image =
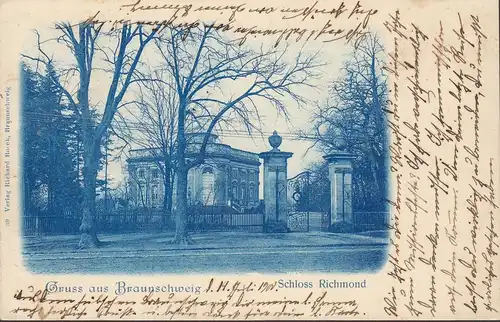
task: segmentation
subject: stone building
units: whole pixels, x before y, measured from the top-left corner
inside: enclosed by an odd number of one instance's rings
[[[241,209],[257,207],[259,203],[259,169],[260,163],[258,154],[233,148],[226,144],[221,143],[217,135],[211,134],[207,148],[205,162],[201,165],[189,170],[188,177],[188,205],[202,204],[207,206],[218,205],[226,205]],[[157,151],[149,149],[135,149],[130,151],[130,156],[127,161],[129,176],[129,184],[133,201],[136,205],[158,208],[163,206],[164,192],[163,175],[158,166],[160,161],[156,156],[160,155]],[[200,148],[205,134],[187,134],[188,145],[187,150],[187,157],[195,155]],[[175,184],[172,196],[175,198]]]

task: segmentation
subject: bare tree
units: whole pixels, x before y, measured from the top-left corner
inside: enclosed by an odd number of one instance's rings
[[[148,33],[142,25],[123,24],[121,28],[115,29],[109,32],[102,31],[103,24],[95,25],[87,23],[81,23],[74,26],[67,23],[58,23],[55,28],[61,33],[55,40],[60,44],[64,45],[75,62],[68,68],[60,68],[52,80],[56,86],[60,88],[78,121],[83,137],[83,161],[84,195],[82,221],[80,228],[81,236],[79,247],[83,248],[98,246],[99,242],[97,237],[94,217],[96,210],[96,182],[103,139],[118,109],[124,104],[122,102],[129,86],[133,81],[135,72],[144,50],[156,33],[155,29]],[[111,82],[107,87],[107,95],[102,116],[98,121],[92,118],[93,109],[90,104],[90,86],[93,74],[97,70],[102,70],[110,73]],[[39,55],[35,57],[24,55],[22,56],[48,66],[54,63],[54,58],[47,53],[43,48],[46,41],[42,42],[37,31],[37,43]],[[102,64],[94,62],[99,59]],[[78,78],[73,81],[72,76]],[[73,89],[76,82],[76,90]]]
[[[331,82],[329,99],[324,106],[319,106],[317,111],[314,115],[314,130],[312,135],[320,149],[327,153],[333,150],[343,150],[354,154],[358,157],[354,162],[354,180],[353,184],[357,207],[372,210],[376,208],[384,207],[387,187],[387,125],[384,111],[387,99],[387,78],[383,68],[384,50],[378,37],[368,32],[364,38],[354,45],[350,54],[345,61],[342,70],[342,76]]]
[[[125,108],[131,117],[127,117],[120,113],[121,122],[114,123],[114,130],[120,133],[119,136],[130,145],[134,145],[146,149],[152,158],[162,175],[164,190],[163,208],[167,213],[171,213],[172,203],[172,190],[175,174],[173,157],[175,150],[176,137],[177,107],[177,97],[175,89],[172,86],[173,83],[166,72],[161,70],[157,70],[146,73],[142,73],[141,82],[139,83],[137,98],[135,104],[131,105],[136,110],[132,110],[128,107]]]
[[[156,43],[165,65],[165,69],[170,73],[178,101],[176,106],[178,115],[175,159],[176,167],[176,190],[175,195],[176,233],[172,243],[192,243],[186,228],[187,216],[187,179],[189,169],[204,163],[211,133],[215,130],[221,131],[225,128],[234,126],[237,122],[245,127],[249,134],[261,128],[258,105],[273,105],[281,115],[287,116],[286,99],[290,99],[301,105],[307,101],[301,94],[301,87],[313,87],[311,81],[318,76],[315,71],[323,64],[317,62],[317,54],[309,55],[302,53],[294,56],[292,61],[288,62],[286,58],[286,48],[282,50],[274,49],[265,52],[261,47],[258,51],[238,46],[235,42],[227,40],[213,28],[207,26],[189,30],[170,29],[163,33],[161,38]],[[190,123],[203,138],[200,144],[190,143],[186,135]]]

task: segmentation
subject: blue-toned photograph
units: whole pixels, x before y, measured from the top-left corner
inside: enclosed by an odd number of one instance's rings
[[[160,28],[137,24],[109,25],[89,21],[78,24],[60,23],[34,32],[19,60],[22,81],[21,124],[22,193],[21,230],[23,257],[27,270],[37,274],[106,274],[377,273],[386,262],[389,239],[389,129],[386,116],[388,93],[384,46],[377,33],[364,30],[351,39],[329,43],[300,43],[263,37],[246,40],[208,24]]]

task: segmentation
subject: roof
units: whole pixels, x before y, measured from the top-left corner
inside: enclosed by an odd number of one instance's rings
[[[206,159],[215,158],[221,158],[252,165],[260,166],[259,154],[243,150],[233,148],[227,144],[217,143],[209,143],[206,148]],[[141,149],[130,149],[130,156],[127,160],[128,163],[141,162],[151,162],[159,160],[161,157],[161,152],[159,148],[152,149],[150,148],[145,148]],[[202,143],[193,143],[188,145],[186,153],[186,158],[195,157],[201,148]]]

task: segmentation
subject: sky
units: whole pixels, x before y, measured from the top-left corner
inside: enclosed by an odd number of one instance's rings
[[[271,149],[267,140],[269,135],[275,130],[284,137],[280,147],[281,151],[294,152],[293,156],[288,161],[288,177],[292,177],[307,168],[311,163],[322,159],[322,154],[315,149],[309,149],[314,142],[294,139],[294,134],[300,131],[306,131],[311,128],[312,121],[312,114],[316,108],[316,103],[321,103],[325,101],[328,95],[327,86],[331,80],[340,76],[340,67],[350,48],[342,42],[320,43],[310,42],[305,47],[303,43],[291,43],[284,59],[292,59],[301,51],[312,53],[320,50],[320,58],[326,65],[322,67],[319,79],[312,81],[316,86],[316,90],[305,87],[300,88],[301,94],[309,100],[309,104],[299,109],[293,100],[285,100],[290,117],[288,120],[277,114],[273,107],[264,103],[258,108],[263,122],[262,132],[266,135],[262,137],[258,134],[252,138],[232,135],[220,135],[221,142],[230,145],[234,148],[260,153]],[[109,74],[96,70],[93,74],[91,83],[90,96],[91,102],[100,111],[105,100],[110,81]],[[72,63],[74,58],[65,47],[53,41],[49,41],[43,44],[44,50],[55,60],[56,68],[66,66]],[[126,175],[126,159],[124,155],[117,159],[110,157],[108,167],[109,184],[111,188],[116,188],[124,179]],[[33,32],[25,37],[23,52],[33,56],[37,56],[36,39],[36,34]],[[38,29],[42,42],[55,37],[60,33],[52,27]],[[268,47],[272,45],[272,38],[263,40],[248,40],[244,45],[256,49],[261,46]],[[151,49],[144,52],[143,60],[154,65],[158,61],[157,56]],[[123,101],[136,99],[136,91],[131,87]],[[68,88],[76,85],[75,80],[71,80]],[[104,65],[96,60],[95,64],[98,68]],[[104,178],[104,171],[100,172],[99,177]],[[239,89],[231,88],[231,92]],[[261,167],[261,181],[263,172]]]

